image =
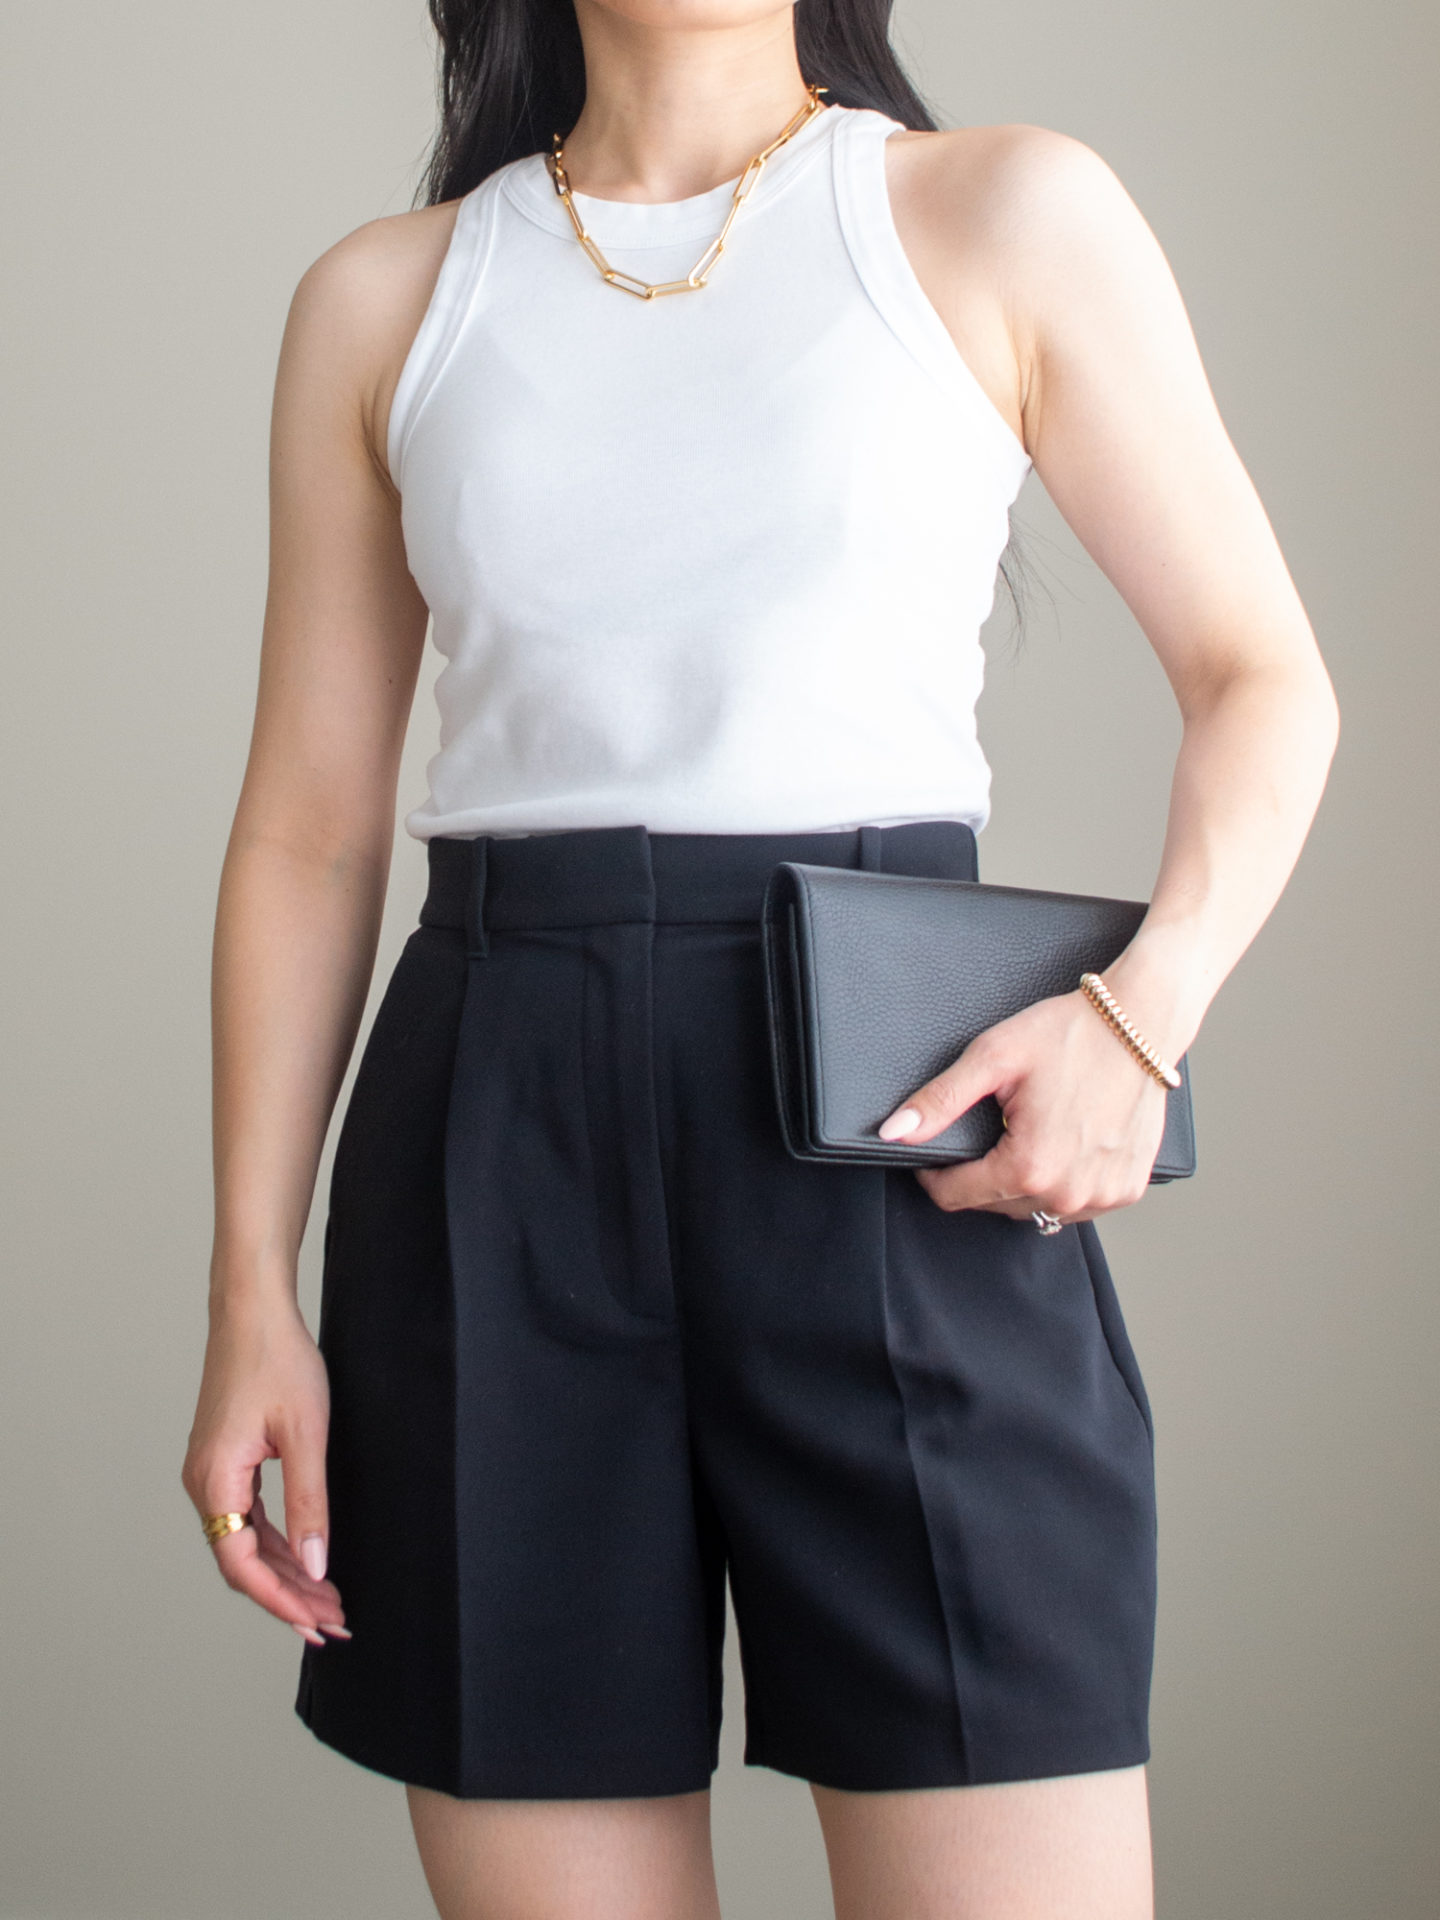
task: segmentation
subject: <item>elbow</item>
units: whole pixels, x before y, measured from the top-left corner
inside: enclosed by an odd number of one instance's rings
[[[1317,776],[1323,787],[1338,746],[1340,731],[1340,707],[1334,684],[1317,651],[1309,657],[1280,671],[1281,685],[1272,696],[1288,722],[1288,730],[1301,741],[1313,759]]]
[[[1341,721],[1339,701],[1333,682],[1323,662],[1317,653],[1310,678],[1309,695],[1313,710],[1313,724],[1317,749],[1327,772],[1339,743]]]

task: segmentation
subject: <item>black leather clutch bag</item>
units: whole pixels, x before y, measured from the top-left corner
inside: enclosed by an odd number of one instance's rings
[[[773,1079],[785,1145],[800,1160],[909,1166],[945,1164],[981,1156],[997,1143],[1002,1131],[999,1103],[988,1094],[927,1143],[882,1142],[875,1129],[910,1094],[950,1064],[977,1034],[1035,1001],[1075,989],[1083,970],[1103,971],[1129,943],[1146,911],[1146,903],[1024,889],[972,881],[785,862],[769,875],[761,919]],[[1176,1061],[1182,1085],[1167,1092],[1166,1126],[1150,1178],[1157,1183],[1194,1174],[1195,1150],[1188,1063]]]

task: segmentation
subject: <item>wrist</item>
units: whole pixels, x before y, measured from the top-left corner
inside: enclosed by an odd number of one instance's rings
[[[1210,979],[1192,944],[1157,932],[1147,938],[1143,932],[1108,966],[1098,971],[1129,1021],[1172,1067],[1191,1046],[1218,983]]]
[[[209,1278],[209,1312],[212,1323],[225,1318],[296,1314],[298,1310],[296,1262],[283,1257],[217,1251],[212,1257]]]

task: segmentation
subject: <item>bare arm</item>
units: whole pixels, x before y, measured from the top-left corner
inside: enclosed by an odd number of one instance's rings
[[[1172,1061],[1190,1045],[1213,997],[1272,909],[1292,871],[1320,798],[1338,732],[1335,698],[1306,616],[1260,501],[1219,417],[1177,286],[1155,237],[1109,167],[1083,143],[1038,128],[1015,127],[995,150],[985,204],[1014,352],[1025,444],[1053,501],[1135,615],[1168,676],[1184,720],[1162,857],[1144,924],[1105,978],[1133,1021]],[[907,1103],[925,1116],[907,1137],[927,1140],[984,1093],[996,1092],[1007,1112],[1008,1134],[985,1159],[919,1176],[944,1207],[987,1206],[1023,1218],[1034,1205],[1077,1219],[1140,1198],[1163,1131],[1164,1091],[1130,1058],[1077,990],[998,1025]]]
[[[392,845],[399,760],[423,648],[427,611],[406,565],[395,493],[378,452],[389,388],[427,288],[414,230],[389,220],[358,231],[317,261],[299,284],[287,322],[277,376],[272,424],[270,574],[251,749],[219,885],[212,974],[215,1236],[210,1275],[210,1338],[183,1481],[201,1513],[254,1510],[257,1528],[223,1539],[216,1552],[228,1581],[313,1638],[316,1624],[342,1622],[338,1593],[322,1578],[328,1527],[323,1478],[329,1399],[323,1364],[296,1305],[296,1265],[328,1122],[356,1038],[374,963]],[[286,1532],[281,1536],[254,1502],[262,1458],[283,1460]]]

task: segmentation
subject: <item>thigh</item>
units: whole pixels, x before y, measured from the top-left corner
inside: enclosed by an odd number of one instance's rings
[[[1155,1582],[1154,1461],[1147,1405],[1093,1225],[1046,1237],[1004,1215],[939,1210],[907,1169],[799,1164],[780,1139],[767,1057],[761,955],[748,929],[668,929],[657,971],[679,1283],[694,1447],[726,1547],[745,1678],[746,1759],[848,1792],[957,1788],[1120,1769],[1146,1762]]]
[[[1146,1769],[1137,1767],[970,1787],[863,1795],[812,1785],[824,1835],[838,1920],[1152,1920],[1153,1890]]]
[[[456,1799],[439,1791],[409,1787],[409,1810],[423,1869],[441,1920],[720,1920],[710,1843],[708,1791],[641,1799],[561,1800]]]
[[[306,1650],[298,1709],[313,1732],[352,1759],[411,1784],[462,1798],[543,1800],[663,1796],[703,1790],[716,1763],[724,1570],[695,1506],[657,1176],[646,1148],[645,995],[648,925],[493,931],[485,955],[470,955],[462,931],[424,924],[413,938],[371,1033],[337,1148],[319,1339],[330,1373],[331,1564],[354,1639]]]

